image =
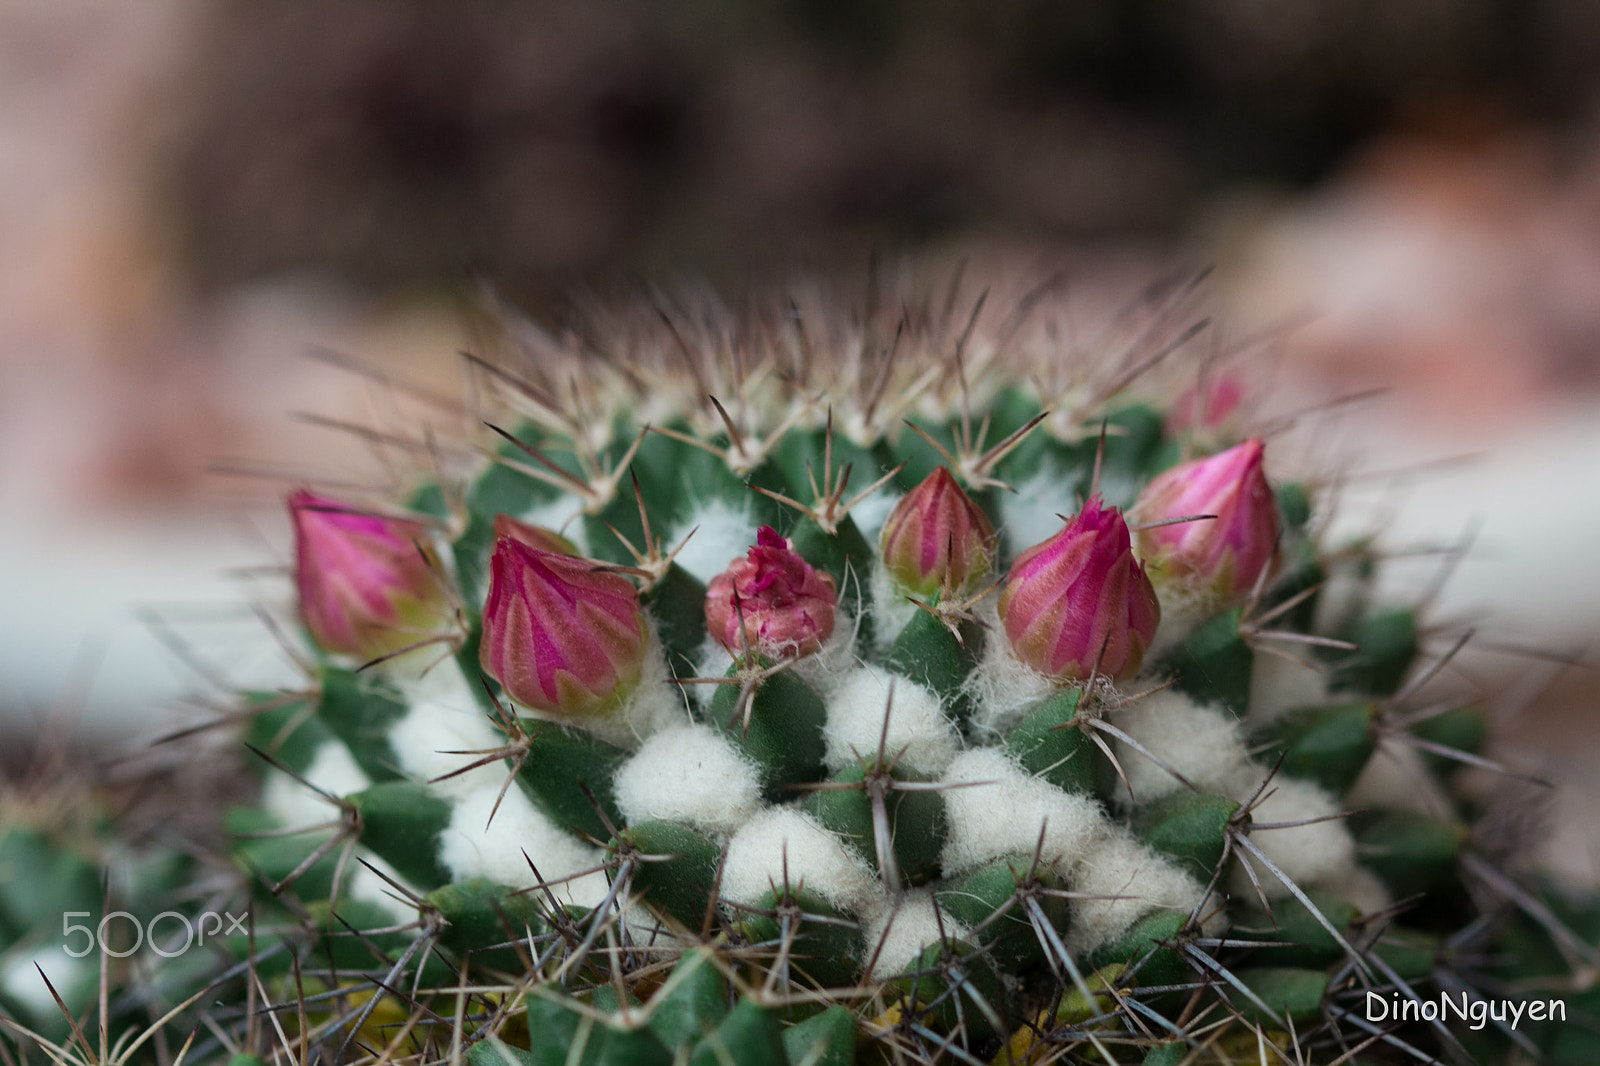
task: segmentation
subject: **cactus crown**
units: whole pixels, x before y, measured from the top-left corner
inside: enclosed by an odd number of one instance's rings
[[[736,314],[707,298],[598,305],[560,334],[506,322],[496,352],[468,357],[483,433],[450,445],[412,425],[386,436],[432,464],[406,499],[322,501],[388,553],[366,565],[350,537],[333,554],[300,552],[300,591],[317,661],[305,692],[249,697],[249,742],[262,759],[262,803],[230,814],[260,936],[282,938],[248,959],[262,992],[307,1005],[283,1034],[338,1059],[499,1062],[1105,1062],[1362,1061],[1458,1052],[1463,1033],[1418,1022],[1395,1032],[1363,1022],[1363,996],[1422,997],[1519,977],[1482,962],[1502,927],[1563,944],[1556,926],[1506,918],[1507,889],[1445,785],[1451,761],[1478,761],[1484,722],[1476,706],[1433,706],[1420,619],[1406,606],[1349,610],[1326,595],[1330,555],[1315,522],[1320,490],[1230,402],[1228,419],[1170,418],[1161,398],[1196,391],[1190,283],[1155,286],[1088,346],[1064,343],[1067,308],[1048,283],[1011,301],[875,282],[857,307],[803,289]],[[316,620],[403,563],[410,598],[433,604],[356,647]],[[272,1053],[258,1026],[239,1015],[216,1023],[242,1054]],[[381,628],[386,602],[374,591],[361,632]]]

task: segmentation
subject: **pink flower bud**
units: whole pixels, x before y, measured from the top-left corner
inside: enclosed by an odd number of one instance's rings
[[[1159,475],[1146,487],[1134,508],[1141,524],[1207,513],[1217,518],[1144,528],[1138,535],[1140,556],[1151,565],[1153,579],[1162,584],[1208,594],[1221,606],[1235,604],[1248,595],[1263,570],[1273,565],[1279,529],[1275,499],[1263,473],[1263,443],[1254,438],[1219,454],[1179,465]]]
[[[541,551],[510,537],[499,538],[491,559],[489,591],[484,609],[480,664],[519,704],[554,714],[580,716],[610,709],[627,696],[639,681],[648,627],[635,588],[625,577],[602,569],[587,560]]]
[[[449,608],[423,523],[362,513],[356,506],[301,490],[293,493],[288,502],[295,531],[297,584],[301,617],[313,640],[324,650],[375,658],[423,640],[449,618]]]
[[[925,597],[948,585],[954,592],[962,592],[990,571],[995,553],[995,532],[989,518],[964,492],[946,467],[940,466],[905,496],[888,517],[880,538],[880,555],[899,589]]]
[[[1233,374],[1224,374],[1206,379],[1203,391],[1199,386],[1191,386],[1180,394],[1169,410],[1166,422],[1166,430],[1169,435],[1177,436],[1187,432],[1217,430],[1224,426],[1238,409],[1245,395],[1245,387],[1241,378]]]
[[[834,578],[814,568],[790,548],[787,540],[765,525],[758,532],[758,544],[710,582],[705,603],[708,630],[713,637],[735,655],[743,653],[745,642],[740,633],[741,615],[750,647],[772,658],[793,658],[816,652],[833,632],[837,600]]]
[[[1159,625],[1160,608],[1152,586],[1132,552],[1128,527],[1120,513],[1093,496],[1059,533],[1017,556],[997,608],[1014,651],[1023,662],[1061,682],[1086,680],[1098,661],[1100,674],[1120,681],[1136,674]]]
[[[568,539],[553,531],[543,527],[522,522],[504,514],[496,515],[493,530],[496,541],[508,537],[543,552],[569,556],[577,556],[581,553]]]

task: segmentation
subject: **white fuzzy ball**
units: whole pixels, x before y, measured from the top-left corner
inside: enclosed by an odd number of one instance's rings
[[[1047,461],[1041,465],[1033,476],[1016,484],[1017,492],[1000,494],[1002,530],[1013,556],[1053,536],[1063,528],[1062,515],[1071,516],[1080,509],[1075,492],[1076,480],[1065,476],[1055,464]]]
[[[761,806],[761,786],[757,767],[725,735],[706,725],[679,725],[653,735],[620,768],[614,781],[617,801],[622,813],[631,824],[654,820],[681,822],[710,833],[731,833],[750,818]]]
[[[732,505],[718,496],[696,501],[689,513],[666,540],[668,544],[675,546],[687,536],[688,540],[676,557],[677,564],[705,584],[726,569],[734,559],[746,553],[755,542],[757,529],[750,509],[747,505]]]
[[[992,749],[977,749],[958,754],[940,781],[955,786],[942,791],[950,830],[940,861],[947,876],[962,873],[990,860],[1013,853],[1032,854],[1043,839],[1041,858],[1045,864],[1063,871],[1073,868],[1110,826],[1099,804],[1088,796],[1070,794],[1026,772],[1003,752]]]
[[[1154,662],[1162,659],[1185,642],[1202,624],[1208,621],[1217,613],[1218,603],[1214,591],[1184,587],[1180,581],[1158,583],[1156,589],[1160,610],[1160,622],[1155,636],[1146,654],[1146,662]]]
[[[874,644],[880,653],[888,652],[904,628],[919,609],[895,584],[886,567],[876,564],[872,569],[868,584],[871,596],[871,606],[874,623]]]
[[[403,772],[414,780],[430,782],[477,760],[480,756],[460,753],[492,750],[505,746],[506,739],[483,712],[455,660],[442,662],[420,680],[401,686],[410,708],[390,729],[389,741]],[[497,788],[510,770],[498,761],[432,784],[433,789],[444,796],[462,796],[490,785]]]
[[[1410,811],[1436,817],[1451,817],[1454,807],[1415,748],[1398,741],[1386,738],[1380,740],[1375,751],[1344,799],[1345,804],[1352,809],[1376,808]]]
[[[1354,906],[1365,914],[1373,914],[1388,908],[1393,901],[1391,894],[1378,876],[1364,866],[1358,865],[1353,866],[1340,877],[1318,883],[1315,887]]]
[[[542,878],[554,891],[560,900],[581,906],[594,906],[603,899],[610,886],[603,872],[594,872],[566,882],[561,879],[599,865],[605,858],[600,850],[567,833],[536,808],[515,784],[505,794],[497,811],[493,810],[499,788],[483,788],[457,800],[450,821],[439,837],[439,859],[457,881],[478,877],[512,888],[531,888]],[[529,860],[538,868],[538,878],[529,865]]]
[[[583,499],[575,494],[562,492],[551,498],[542,500],[515,517],[522,522],[556,532],[570,541],[580,554],[589,555],[594,546],[589,543],[588,532],[584,523],[578,520],[582,513]]]
[[[1327,703],[1328,698],[1328,683],[1324,668],[1303,659],[1301,655],[1290,658],[1268,652],[1259,652],[1254,656],[1247,719],[1251,727],[1258,727],[1274,720],[1290,709]]]
[[[1121,827],[1095,838],[1068,884],[1074,891],[1109,898],[1073,899],[1071,924],[1065,944],[1075,955],[1090,952],[1116,938],[1138,919],[1159,908],[1189,913],[1200,902],[1205,889],[1165,856],[1146,846]]]
[[[818,651],[797,661],[791,669],[795,676],[807,684],[812,690],[825,699],[856,664],[857,622],[847,610],[840,608],[836,614],[835,626],[829,638]]]
[[[886,485],[859,502],[850,512],[850,516],[864,538],[869,544],[877,542],[883,525],[903,497],[900,493]]]
[[[417,911],[389,881],[392,881],[418,896],[423,895],[382,858],[364,849],[359,854],[367,865],[352,861],[345,865],[341,893],[342,897],[376,905],[398,925],[417,918]]]
[[[1249,838],[1298,886],[1335,880],[1345,877],[1356,864],[1354,841],[1343,819],[1336,818],[1288,828],[1255,830]],[[1268,792],[1251,813],[1255,823],[1294,823],[1337,814],[1341,809],[1337,802],[1314,782],[1279,776],[1268,787]],[[1276,876],[1252,856],[1240,856],[1250,860],[1268,897],[1281,897],[1291,893]],[[1266,771],[1260,771],[1254,782],[1246,777],[1235,789],[1235,798],[1245,800]],[[1232,880],[1231,889],[1237,895],[1254,892],[1242,871]]]
[[[1199,704],[1173,688],[1144,698],[1114,713],[1108,720],[1207,793],[1225,791],[1251,763],[1236,720],[1226,712]],[[1171,773],[1125,742],[1116,739],[1112,744],[1136,803],[1143,806],[1185,788]],[[1128,789],[1119,785],[1116,795],[1118,804],[1128,804]]]
[[[883,899],[865,915],[863,920],[864,948],[863,963],[872,962],[871,979],[885,980],[907,969],[927,946],[941,941],[941,928],[946,938],[959,939],[968,935],[970,929],[947,913],[936,913],[932,894],[923,888],[902,895],[895,900]]]
[[[953,724],[945,714],[940,699],[926,687],[870,664],[851,670],[839,680],[828,697],[825,731],[827,768],[832,772],[875,755],[883,738],[886,757],[911,770],[934,777],[943,772],[960,747]],[[883,732],[886,712],[889,730]]]
[[[261,801],[262,809],[272,815],[286,829],[325,823],[339,818],[338,808],[307,785],[274,768],[267,773]],[[311,762],[299,773],[306,783],[336,797],[343,797],[370,787],[371,781],[341,741],[328,740],[315,749]]]
[[[94,964],[91,958],[80,958],[67,954],[66,944],[47,941],[30,946],[19,944],[0,965],[0,992],[39,1017],[60,1019],[60,1009],[50,989],[74,990],[84,982]]]
[[[976,705],[972,719],[972,730],[992,741],[1023,719],[1028,710],[1057,692],[1056,683],[1019,659],[1012,649],[996,607],[996,597],[990,596],[976,610],[978,620],[986,629],[983,653],[976,667],[965,683],[965,689]]]
[[[721,883],[722,896],[737,903],[753,904],[775,886],[781,890],[786,881],[791,890],[803,888],[845,912],[859,913],[869,908],[884,893],[873,871],[836,836],[806,814],[794,808],[768,808],[744,824],[730,840]]]

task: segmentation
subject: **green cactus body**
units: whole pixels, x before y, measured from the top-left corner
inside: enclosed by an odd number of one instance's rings
[[[824,319],[786,302],[753,313],[628,308],[573,334],[609,353],[590,360],[553,347],[505,378],[486,373],[483,421],[514,429],[524,448],[485,434],[405,500],[426,515],[452,612],[416,651],[366,667],[353,653],[325,652],[304,697],[246,697],[248,743],[263,754],[261,808],[230,813],[236,866],[257,880],[255,897],[299,948],[334,943],[333,914],[378,933],[337,945],[341,968],[412,991],[438,955],[483,985],[451,1022],[449,977],[434,985],[414,1047],[440,1060],[454,1038],[472,1063],[812,1063],[926,1061],[959,1047],[962,1059],[1160,1062],[1197,1048],[1176,1035],[1202,1017],[1228,1048],[1251,1020],[1321,1051],[1365,1039],[1342,1018],[1347,946],[1409,981],[1429,979],[1475,912],[1458,871],[1482,859],[1461,807],[1435,817],[1382,808],[1348,821],[1346,796],[1382,758],[1378,744],[1410,721],[1433,773],[1450,767],[1436,749],[1482,752],[1485,720],[1471,705],[1441,713],[1405,686],[1434,651],[1411,607],[1373,605],[1367,557],[1319,541],[1317,472],[1282,469],[1276,444],[1212,438],[1176,423],[1162,400],[1183,383],[1164,369],[1106,392],[1061,378],[1060,307],[1007,333],[985,313],[964,337],[961,318],[909,293],[890,319],[883,306]],[[349,567],[313,607],[322,633],[385,600],[405,553],[363,562],[358,550],[392,533],[393,506],[350,519]],[[970,520],[960,529],[931,507],[885,557],[887,516],[942,466]],[[17,938],[44,921],[27,885],[0,881],[0,929]],[[1208,495],[1215,517],[1146,520],[1155,484]],[[495,535],[500,516],[570,539],[593,563]],[[987,547],[967,571],[906,590],[979,529]],[[1355,586],[1342,613],[1315,592],[1329,572]],[[1417,892],[1426,902],[1389,929],[1387,907]],[[1258,481],[1212,484],[1242,454]],[[1562,960],[1553,940],[1535,954],[1545,975]],[[1440,1050],[1427,1026],[1406,1026],[1403,1038]],[[1505,936],[1535,944],[1541,935],[1511,922]],[[90,883],[67,875],[61,899]],[[1090,359],[1088,381],[1112,377]]]

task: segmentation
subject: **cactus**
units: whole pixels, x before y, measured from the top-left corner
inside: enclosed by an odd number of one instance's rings
[[[25,773],[0,785],[0,1058],[29,1062],[36,1047],[56,1061],[130,1062],[164,1027],[147,1024],[167,1013],[193,1024],[196,992],[208,989],[216,960],[203,941],[224,926],[220,912],[204,913],[214,900],[194,894],[205,864],[170,842],[184,837],[186,829],[172,824],[171,797],[156,797],[150,786],[158,780],[172,786],[172,769],[124,761],[114,786],[62,743],[59,733],[42,738]],[[136,1034],[112,1045],[107,1032]]]
[[[294,494],[300,613],[314,658],[305,691],[247,696],[248,742],[263,780],[260,806],[230,812],[238,864],[254,878],[257,926],[284,929],[286,950],[251,957],[262,992],[282,997],[280,1042],[317,1042],[328,1056],[508,1063],[1146,1062],[1371,1061],[1458,1053],[1462,1037],[1448,1026],[1367,1024],[1361,998],[1557,985],[1593,959],[1593,944],[1506,873],[1443,777],[1458,762],[1484,763],[1479,712],[1432,708],[1426,689],[1442,658],[1413,609],[1368,606],[1350,617],[1319,603],[1334,551],[1318,534],[1324,488],[1248,428],[1233,375],[1225,411],[1196,413],[1185,286],[1159,288],[1088,351],[1063,345],[1063,305],[1043,287],[1001,316],[997,301],[875,286],[862,308],[797,294],[737,315],[710,301],[602,306],[557,338],[525,322],[505,323],[502,350],[468,359],[477,399],[466,440],[414,424],[381,438],[428,462],[404,499]],[[1550,947],[1544,967],[1510,976],[1486,964],[1505,928]],[[269,1053],[261,1027],[235,1015],[218,1023],[240,1055]],[[1386,783],[1395,759],[1442,805],[1422,809]],[[1529,1036],[1493,1028],[1468,1034],[1492,1057]]]

